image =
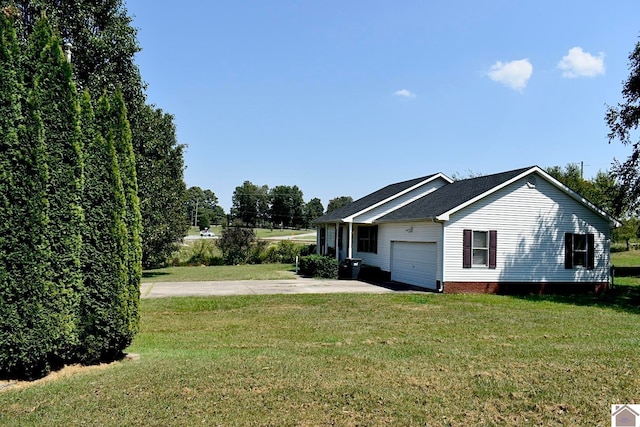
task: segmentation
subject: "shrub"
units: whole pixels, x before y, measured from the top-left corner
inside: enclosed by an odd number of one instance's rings
[[[294,263],[298,255],[299,257],[304,246],[285,240],[283,240],[274,245],[267,247],[263,252],[261,257],[263,262],[268,263]]]
[[[300,254],[298,254],[302,257],[303,256],[313,255],[316,254],[317,245],[315,244],[308,244],[310,245],[305,245],[301,247]]]
[[[249,250],[249,254],[247,259],[247,263],[252,264],[259,264],[263,263],[264,255],[268,248],[268,242],[264,241],[257,240],[250,246]]]
[[[228,227],[223,229],[221,236],[217,241],[217,246],[221,249],[224,262],[228,265],[243,264],[247,263],[250,259],[252,247],[256,240],[256,237],[253,229],[234,227]]]
[[[310,255],[301,258],[300,263],[300,270],[303,275],[320,278],[338,279],[339,262],[335,258],[319,255]]]
[[[224,264],[223,259],[220,255],[220,253],[214,242],[210,240],[200,239],[202,240],[196,240],[188,252],[188,256],[186,264],[191,266],[202,265],[210,266],[213,265],[220,265]]]

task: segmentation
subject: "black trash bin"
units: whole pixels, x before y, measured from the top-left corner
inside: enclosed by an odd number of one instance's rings
[[[358,279],[362,263],[362,259],[354,258],[348,258],[345,260],[346,266],[346,277],[350,279]]]

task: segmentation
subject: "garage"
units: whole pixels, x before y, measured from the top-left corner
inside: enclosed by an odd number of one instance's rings
[[[437,253],[436,248],[436,243],[416,242],[408,242],[392,241],[391,268],[391,280],[398,282],[436,290]]]

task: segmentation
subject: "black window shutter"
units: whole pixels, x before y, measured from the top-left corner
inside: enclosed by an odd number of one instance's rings
[[[463,232],[463,268],[471,268],[471,252],[472,234],[472,230],[466,228]]]
[[[588,256],[587,267],[589,269],[594,269],[595,267],[595,258],[594,254],[595,244],[594,234],[587,234],[587,258]]]
[[[497,230],[490,230],[489,233],[489,269],[496,269],[497,251]]]
[[[573,240],[573,234],[571,233],[565,233],[565,269],[572,269],[573,267],[573,258],[572,254],[573,250],[572,244]]]

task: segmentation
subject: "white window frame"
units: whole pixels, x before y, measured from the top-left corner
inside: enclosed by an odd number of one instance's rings
[[[471,243],[471,255],[472,267],[489,267],[489,248],[490,244],[489,240],[490,238],[488,230],[472,230]],[[485,236],[486,247],[477,247],[475,239],[476,233],[483,233]],[[485,255],[484,257],[485,263],[475,263],[476,259],[475,255],[476,251],[483,251]]]

